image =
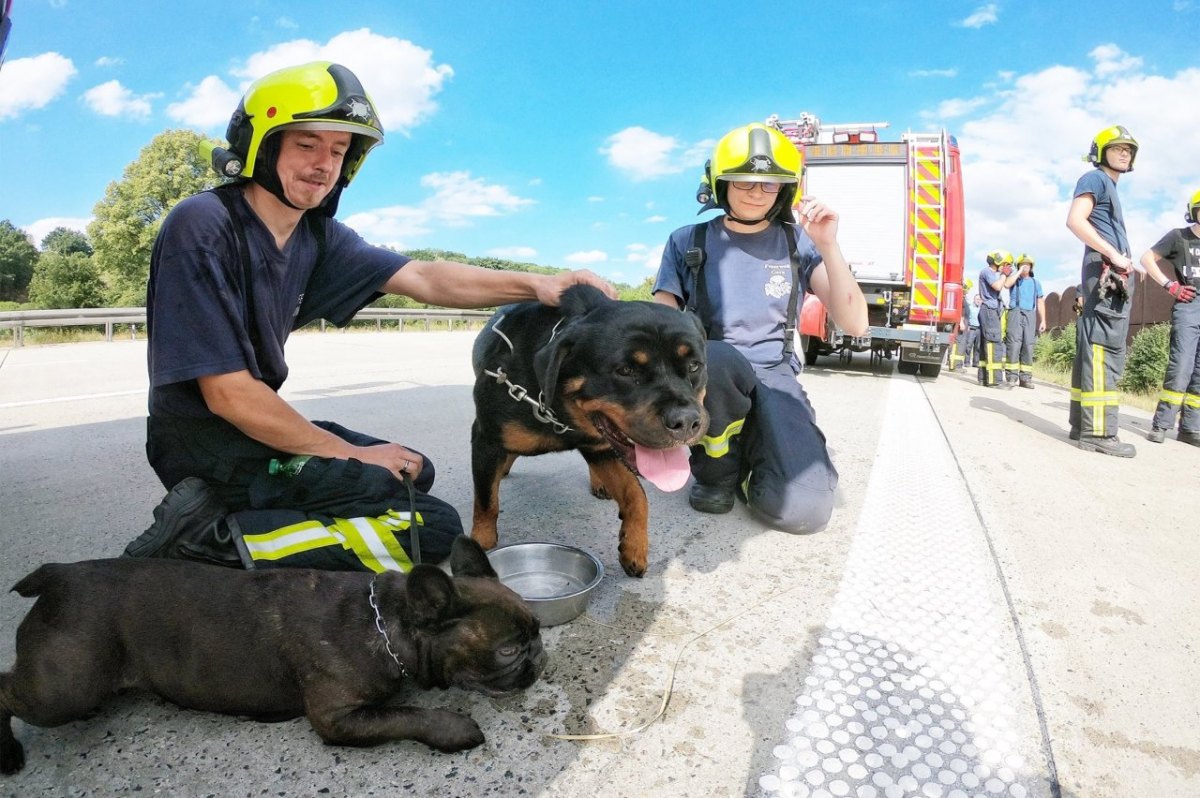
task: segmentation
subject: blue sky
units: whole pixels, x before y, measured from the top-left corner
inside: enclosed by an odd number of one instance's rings
[[[808,110],[828,122],[888,121],[884,138],[944,127],[957,136],[964,154],[968,262],[973,272],[986,251],[999,247],[1033,254],[1049,291],[1076,283],[1080,246],[1065,229],[1066,209],[1092,135],[1111,123],[1125,124],[1142,143],[1135,171],[1120,183],[1135,258],[1181,220],[1186,197],[1200,189],[1200,0],[1129,3],[957,2],[882,2],[837,4],[660,2],[327,2],[256,0],[204,3],[59,0],[15,0],[13,32],[0,82],[0,215],[39,238],[58,224],[82,229],[106,189],[157,133],[183,127],[219,137],[245,85],[270,70],[318,58],[342,62],[358,73],[380,110],[388,134],[342,199],[340,217],[370,240],[403,248],[430,247],[594,271],[634,285],[653,273],[670,230],[696,220],[695,188],[708,149],[727,129],[776,114],[788,119]]]

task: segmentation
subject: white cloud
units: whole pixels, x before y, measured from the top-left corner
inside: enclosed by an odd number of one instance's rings
[[[978,97],[966,99],[956,98],[942,101],[936,111],[936,117],[943,120],[958,118],[967,115],[988,102],[987,98]]]
[[[914,70],[907,73],[911,77],[933,77],[952,78],[957,76],[958,72],[957,68],[949,68],[945,69],[928,69]]]
[[[525,246],[512,246],[508,247],[495,248],[488,250],[486,254],[494,257],[519,260],[528,261],[537,256],[537,250],[531,247]]]
[[[103,56],[96,59],[94,63],[95,66],[103,68],[118,66],[124,64],[124,59],[116,57]]]
[[[1126,126],[1140,142],[1135,171],[1121,179],[1119,190],[1135,260],[1169,228],[1182,225],[1182,205],[1200,182],[1200,165],[1184,131],[1200,130],[1200,105],[1179,102],[1177,98],[1200,96],[1200,68],[1188,68],[1170,76],[1143,74],[1140,60],[1110,44],[1092,50],[1093,69],[1059,65],[1015,77],[1006,85],[995,88],[975,106],[988,110],[949,125],[957,136],[963,156],[967,274],[973,279],[983,264],[984,253],[997,247],[1032,254],[1037,262],[1037,273],[1049,290],[1061,290],[1078,282],[1082,246],[1064,226],[1075,183],[1090,167],[1083,160],[1094,134],[1113,123]]]
[[[47,217],[26,225],[22,229],[30,235],[35,245],[40,249],[41,243],[45,236],[55,229],[61,227],[77,231],[86,235],[88,225],[93,218]]]
[[[608,257],[605,252],[598,250],[589,250],[572,253],[566,256],[564,260],[569,263],[580,265],[602,263],[608,261]]]
[[[83,100],[92,111],[103,116],[114,117],[131,117],[141,119],[149,118],[151,111],[151,100],[158,98],[160,94],[135,95],[131,90],[114,79],[87,90],[83,95]]]
[[[67,84],[78,72],[71,60],[54,51],[33,57],[14,59],[5,63],[3,69],[3,77],[0,81],[0,121],[16,117],[25,111],[41,109],[64,93]]]
[[[651,246],[639,243],[626,246],[626,261],[640,265],[646,270],[657,271],[661,263],[663,252],[666,244]]]
[[[587,196],[587,202],[592,203],[597,203],[604,202],[605,198],[601,196]]]
[[[659,215],[655,214],[657,215],[652,215],[646,218],[643,222],[650,223],[659,223],[667,221],[667,216]]]
[[[958,23],[960,26],[964,27],[977,29],[998,21],[998,5],[994,3],[990,3],[976,9],[972,14]]]
[[[165,111],[171,119],[188,126],[209,130],[227,125],[241,98],[241,92],[230,87],[221,78],[214,76],[207,76],[198,84],[190,88],[190,95],[183,101],[169,104]]]
[[[299,39],[279,44],[249,57],[241,67],[231,70],[236,86],[217,76],[209,76],[188,88],[187,98],[168,107],[168,115],[183,124],[209,129],[226,123],[244,92],[253,81],[275,70],[316,60],[329,60],[349,67],[360,80],[376,106],[386,132],[404,134],[430,116],[437,108],[434,98],[454,73],[449,65],[433,63],[432,52],[406,40],[377,34],[364,28],[339,34],[323,44],[308,39]]]
[[[413,247],[411,240],[428,234],[439,227],[457,227],[470,224],[473,219],[500,216],[514,213],[536,201],[515,195],[506,187],[471,177],[468,172],[430,173],[421,178],[420,184],[432,192],[416,206],[397,205],[354,214],[344,219],[345,223],[373,243],[390,245],[402,250]]]
[[[608,137],[606,145],[598,151],[608,157],[609,164],[635,181],[643,181],[681,172],[688,168],[699,168],[712,146],[712,142],[703,142],[698,145],[685,145],[675,138],[654,132],[639,126],[632,126]]]

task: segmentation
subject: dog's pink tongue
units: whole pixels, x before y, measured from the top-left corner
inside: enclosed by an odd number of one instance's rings
[[[664,450],[649,449],[635,444],[635,455],[636,465],[640,474],[662,491],[676,491],[685,485],[690,474],[688,446],[680,446]]]

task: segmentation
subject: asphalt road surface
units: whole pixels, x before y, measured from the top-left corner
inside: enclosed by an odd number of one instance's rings
[[[723,517],[693,513],[685,491],[667,494],[650,487],[650,568],[644,580],[625,577],[616,559],[616,506],[589,496],[585,462],[573,452],[519,460],[502,487],[501,542],[556,540],[584,547],[603,559],[607,573],[586,615],[542,633],[551,661],[542,679],[522,694],[498,700],[454,690],[405,694],[406,702],[469,712],[488,738],[474,751],[445,756],[408,741],[364,749],[325,747],[304,719],[272,724],[182,710],[147,695],[122,694],[90,718],[50,730],[13,723],[29,759],[24,772],[0,779],[0,796],[116,795],[777,796],[979,796],[1171,797],[1200,796],[1199,527],[1195,519],[1200,450],[1174,441],[1148,444],[1149,413],[1122,413],[1122,437],[1138,446],[1138,457],[1125,461],[1077,450],[1066,440],[1067,392],[1057,387],[986,391],[968,375],[945,373],[935,382],[894,373],[894,362],[873,365],[861,354],[849,366],[811,367],[802,377],[841,473],[839,506],[828,530],[797,537],[757,526],[740,505]],[[115,556],[148,525],[163,491],[144,460],[145,343],[116,341],[0,350],[0,586],[10,586],[40,563]],[[292,375],[282,392],[301,412],[414,446],[436,460],[439,494],[470,520],[470,345],[476,333],[331,333],[298,335],[288,344]],[[7,592],[0,596],[0,669],[12,667],[15,629],[32,602]],[[595,735],[581,742],[554,735]]]

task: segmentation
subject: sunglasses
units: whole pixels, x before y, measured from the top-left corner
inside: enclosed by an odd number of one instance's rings
[[[728,181],[732,187],[738,190],[747,192],[752,191],[755,186],[759,187],[764,194],[778,194],[782,189],[784,184],[778,183],[755,182],[749,181]]]

